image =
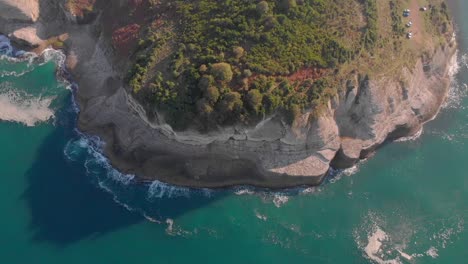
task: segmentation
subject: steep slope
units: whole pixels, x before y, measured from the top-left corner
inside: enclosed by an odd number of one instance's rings
[[[445,98],[450,80],[449,69],[456,50],[456,43],[451,37],[451,28],[446,29],[443,35],[420,29],[425,43],[424,50],[416,43],[404,42],[401,47],[405,52],[422,51],[411,57],[406,52],[392,58],[394,53],[383,50],[361,60],[340,67],[334,87],[338,93],[323,108],[319,116],[314,111],[306,110],[297,116],[292,124],[286,123],[282,117],[274,113],[256,125],[230,125],[205,133],[192,130],[176,132],[159,116],[148,112],[148,108],[135,99],[123,78],[130,65],[130,54],[123,53],[113,41],[116,31],[137,22],[123,14],[129,10],[128,2],[123,0],[117,2],[97,1],[86,18],[74,16],[67,7],[67,1],[41,0],[39,14],[37,22],[26,20],[20,23],[14,19],[1,15],[4,22],[0,27],[0,32],[10,33],[27,28],[36,28],[31,34],[44,41],[37,44],[39,48],[62,41],[67,55],[67,64],[79,85],[78,98],[80,109],[79,128],[86,133],[100,136],[105,142],[105,153],[116,167],[124,172],[136,174],[140,180],[159,180],[180,185],[206,187],[220,187],[244,184],[276,188],[320,184],[331,167],[348,167],[366,157],[387,140],[412,135],[418,131],[423,124],[435,116]],[[17,9],[10,1],[0,0],[0,4]],[[391,31],[391,26],[383,20],[379,22]],[[378,4],[382,10],[388,10],[384,4]],[[426,19],[439,19],[428,15]]]

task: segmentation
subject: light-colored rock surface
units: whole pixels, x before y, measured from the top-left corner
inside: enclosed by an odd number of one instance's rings
[[[435,52],[429,69],[424,71],[421,61],[417,63],[414,69],[403,69],[405,84],[389,79],[364,80],[345,94],[318,119],[312,119],[307,113],[291,128],[281,123],[279,119],[274,117],[265,121],[253,128],[228,128],[220,132],[203,135],[192,132],[173,132],[167,125],[149,122],[142,108],[121,88],[117,89],[112,96],[91,97],[80,118],[82,128],[100,134],[112,133],[112,141],[108,140],[107,151],[116,165],[125,171],[138,174],[143,179],[161,179],[168,182],[185,185],[217,187],[241,184],[250,184],[269,187],[280,187],[320,183],[331,165],[342,168],[352,166],[360,159],[366,157],[387,140],[414,134],[421,129],[422,124],[435,116],[447,93],[449,81],[448,71],[449,61],[454,53],[454,48],[446,47]]]
[[[38,20],[39,14],[39,0],[0,0],[0,17],[10,20],[15,20],[25,22],[34,22]]]
[[[88,25],[77,25],[62,8],[63,1],[42,0],[41,5],[48,5],[48,10],[61,10],[62,15],[53,11],[54,19],[41,18],[33,27],[42,29],[41,34],[56,35],[66,32],[70,35],[66,43],[69,56],[68,62],[79,85],[78,100],[81,110],[78,127],[88,133],[98,135],[106,142],[105,152],[115,166],[122,171],[135,174],[142,180],[161,180],[173,184],[203,187],[221,187],[246,184],[274,188],[320,184],[329,170],[331,165],[335,167],[348,167],[366,157],[387,140],[414,134],[421,128],[422,124],[435,116],[447,93],[449,81],[448,71],[449,61],[454,56],[455,44],[433,52],[432,58],[424,68],[420,60],[413,69],[402,69],[404,84],[391,78],[376,78],[369,80],[353,80],[359,84],[352,87],[343,87],[345,91],[328,108],[323,115],[316,119],[305,113],[292,127],[283,124],[279,118],[273,116],[252,128],[238,127],[225,128],[221,131],[202,134],[192,131],[176,133],[167,125],[157,120],[150,122],[141,106],[130,97],[122,86],[122,74],[126,61],[118,58],[102,30],[100,20]],[[0,0],[0,5],[17,7],[7,0]],[[31,33],[33,29],[22,29],[17,35],[22,32]],[[17,22],[11,21],[11,25],[6,24],[0,27],[7,28]],[[0,12],[0,19],[9,18]],[[112,8],[112,2],[107,7]]]
[[[21,43],[26,43],[24,44],[29,45],[32,47],[36,47],[42,44],[44,40],[43,40],[38,36],[37,29],[35,26],[29,26],[27,27],[21,28],[13,32],[9,37],[14,41]]]

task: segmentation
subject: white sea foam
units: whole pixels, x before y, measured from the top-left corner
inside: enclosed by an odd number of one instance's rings
[[[234,193],[234,194],[241,196],[242,195],[251,195],[255,194],[255,192],[252,188],[246,187],[240,187],[233,189]]]
[[[274,195],[273,202],[276,207],[279,208],[285,204],[289,201],[289,197],[283,194],[279,194],[279,193]]]
[[[436,258],[439,256],[438,253],[438,249],[434,247],[430,247],[426,252],[426,255],[431,257],[435,259]]]
[[[404,247],[401,246],[397,248],[391,241],[391,237],[384,230],[385,223],[377,214],[370,212],[364,219],[360,226],[353,231],[354,238],[360,250],[362,250],[365,257],[373,263],[384,264],[401,264],[400,259],[401,254]]]
[[[0,71],[0,77],[14,77],[18,78],[35,70],[35,68],[33,67],[29,68],[26,68],[28,69],[19,72],[15,71]]]
[[[421,129],[413,135],[411,136],[399,138],[400,139],[395,140],[395,142],[403,142],[414,141],[418,139],[422,135],[424,130],[422,126]]]
[[[166,219],[166,222],[167,226],[166,231],[167,233],[171,233],[173,232],[174,220],[172,219]]]
[[[412,261],[417,258],[437,258],[439,254],[439,250],[447,247],[455,241],[459,234],[463,232],[464,228],[464,220],[463,216],[458,215],[448,218],[437,219],[429,218],[424,218],[410,219],[400,214],[398,222],[391,224],[387,223],[389,216],[379,215],[373,212],[369,212],[363,219],[360,225],[353,230],[353,236],[359,249],[363,251],[363,255],[373,263],[383,264],[408,263],[405,261]],[[434,233],[428,231],[435,228]],[[418,240],[412,241],[416,238]]]
[[[10,83],[5,82],[0,85],[0,120],[11,122],[21,123],[27,126],[34,126],[39,123],[48,121],[54,118],[54,111],[51,107],[51,103],[55,99],[54,95],[43,96],[42,94],[36,95],[29,94],[11,85]],[[40,56],[30,53],[21,53],[24,55],[20,58],[10,57],[15,55],[10,43],[9,39],[4,36],[0,35],[0,51],[2,60],[7,60],[12,63],[24,61],[29,61],[25,70],[19,72],[13,71],[9,71],[0,72],[0,76],[11,76],[20,77],[25,74],[34,70],[37,65],[41,65],[50,61],[54,61],[59,68],[63,68],[65,60],[65,55],[61,52],[51,49],[45,50]]]
[[[9,89],[5,90],[1,88],[0,93],[0,120],[21,123],[27,126],[33,126],[38,123],[48,121],[54,117],[54,111],[50,109],[50,105],[54,98],[50,97],[43,98],[39,97],[34,97],[25,93],[20,93]]]
[[[160,198],[169,197],[167,198],[182,197],[190,197],[190,189],[188,188],[173,186],[156,180],[151,183],[148,189],[148,197],[149,199]]]
[[[268,219],[268,217],[267,216],[260,213],[256,210],[254,210],[255,216],[259,219],[263,221],[267,221]]]
[[[450,77],[454,77],[459,71],[461,67],[462,64],[463,66],[463,58],[465,55],[465,54],[461,56],[461,63],[459,60],[459,51],[457,51],[453,57],[452,57],[448,67],[448,74]]]
[[[462,218],[458,218],[456,222],[457,223],[450,223],[446,224],[447,226],[443,228],[436,233],[432,235],[432,240],[434,240],[437,242],[438,246],[445,249],[448,245],[452,243],[453,238],[459,234],[464,230],[464,219]]]
[[[2,35],[0,35],[0,55],[4,55],[9,56],[13,55],[13,48],[10,41],[6,36]]]
[[[385,253],[382,248],[383,244],[389,240],[388,236],[383,230],[376,226],[374,231],[368,236],[368,242],[364,250],[364,251],[368,258],[380,264],[400,264],[399,259],[395,259],[385,260]]]
[[[468,94],[468,88],[467,84],[458,82],[460,81],[456,79],[457,74],[459,73],[461,69],[468,70],[468,54],[466,53],[460,56],[454,56],[453,60],[449,69],[449,74],[451,77],[451,85],[445,102],[442,107],[450,109],[458,109],[463,108],[463,100]]]
[[[166,230],[166,234],[173,236],[181,236],[186,237],[192,235],[194,235],[192,234],[197,232],[195,231],[190,231],[184,230],[180,227],[175,225],[175,223],[173,219],[169,218],[164,222],[167,224]]]
[[[142,213],[143,217],[149,221],[153,223],[162,224],[162,222],[155,218],[149,216],[145,213]]]
[[[317,194],[321,192],[322,190],[322,188],[320,187],[307,187],[309,188],[305,188],[299,193],[303,195],[308,195]]]

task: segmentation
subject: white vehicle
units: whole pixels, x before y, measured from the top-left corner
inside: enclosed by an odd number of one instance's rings
[[[410,10],[409,9],[405,9],[403,13],[403,16],[406,17],[410,16]]]

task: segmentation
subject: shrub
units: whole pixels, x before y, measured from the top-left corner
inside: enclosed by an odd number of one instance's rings
[[[199,72],[201,73],[205,73],[208,69],[208,67],[204,64],[202,64],[199,68]]]
[[[245,69],[243,72],[243,76],[246,77],[247,77],[247,78],[252,76],[252,71],[248,69]]]

